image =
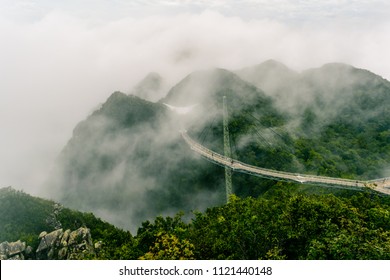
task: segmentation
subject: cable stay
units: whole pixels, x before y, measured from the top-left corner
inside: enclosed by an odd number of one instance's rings
[[[246,111],[245,115],[253,119],[254,121],[252,124],[255,129],[255,133],[269,145],[269,146],[273,147],[277,146],[281,148],[287,149],[290,153],[294,153],[293,149],[290,148],[285,142],[285,137],[284,137],[273,128],[271,127],[266,127],[262,125],[260,120],[252,114]],[[277,141],[270,142],[272,141],[268,140],[261,134],[264,131],[270,131],[272,135],[274,135],[281,141],[275,142]]]

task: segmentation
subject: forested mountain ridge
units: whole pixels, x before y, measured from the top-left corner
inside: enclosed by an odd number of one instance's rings
[[[220,80],[221,84],[213,85],[214,90],[200,102],[190,114],[178,116],[161,102],[157,103],[148,102],[136,97],[117,92],[110,96],[101,108],[77,126],[71,139],[60,157],[57,171],[53,177],[52,183],[58,199],[65,204],[86,211],[92,211],[108,219],[111,217],[116,225],[126,227],[139,224],[143,220],[154,217],[158,214],[170,214],[182,210],[203,209],[223,202],[223,173],[220,168],[197,158],[180,138],[179,130],[183,128],[199,131],[215,119],[216,136],[223,130],[216,123],[221,123],[220,104],[223,95],[228,95],[233,112],[239,113],[244,107],[253,111],[257,107],[265,105],[267,114],[279,118],[278,113],[273,109],[271,100],[255,87],[243,81],[235,75],[225,70],[215,70],[213,79]],[[215,146],[220,147],[222,142],[213,136],[210,142],[215,142]],[[188,91],[178,91],[177,97],[186,92],[184,100],[188,100]],[[166,99],[164,102],[177,104]],[[207,77],[207,72],[200,75]],[[237,88],[242,91],[236,93]],[[234,79],[229,83],[225,82]]]
[[[89,252],[73,256],[79,259],[161,259],[165,260],[190,259],[243,259],[386,259],[390,259],[390,201],[388,197],[380,197],[370,193],[357,193],[349,198],[339,198],[333,195],[310,195],[293,193],[280,183],[273,191],[262,197],[241,199],[233,195],[229,203],[222,206],[209,208],[203,212],[196,212],[191,221],[185,221],[180,213],[167,217],[157,217],[149,221],[144,221],[135,234],[119,229],[96,217],[91,213],[84,213],[66,208],[59,204],[26,194],[8,187],[0,189],[0,260],[8,253],[2,250],[18,239],[20,244],[25,243],[32,248],[26,257],[30,259],[37,259],[38,235],[40,231],[48,231],[48,237],[57,232],[59,227],[71,230],[82,226],[90,230],[92,242],[96,247]],[[55,254],[49,259],[57,259]]]
[[[263,64],[238,71],[239,75],[249,81],[266,88],[265,92],[273,98],[279,110],[288,114],[289,124],[286,128],[290,131],[299,152],[297,156],[305,165],[307,170],[322,175],[340,177],[370,179],[389,176],[390,142],[389,134],[390,126],[390,121],[388,117],[390,113],[390,82],[367,70],[355,68],[349,65],[338,63],[331,63],[318,68],[306,70],[301,73],[294,72],[283,65],[274,61],[268,61]],[[287,89],[282,77],[287,77]],[[277,77],[282,78],[279,82],[274,82]],[[274,77],[268,80],[263,77]]]
[[[343,64],[330,64],[298,73],[275,61],[268,61],[262,64],[233,72],[221,68],[191,73],[168,91],[166,96],[158,102],[149,102],[132,94],[143,93],[142,84],[130,95],[114,92],[101,107],[77,125],[70,140],[60,155],[48,185],[54,199],[61,204],[60,215],[53,215],[53,209],[60,204],[27,195],[9,188],[0,189],[0,242],[22,240],[32,246],[37,246],[39,232],[55,229],[60,223],[63,228],[75,229],[81,226],[90,228],[93,241],[104,243],[101,251],[83,257],[102,259],[390,259],[390,198],[367,191],[358,192],[272,181],[243,174],[233,174],[233,190],[235,194],[225,205],[224,169],[201,158],[192,151],[180,136],[179,130],[184,129],[195,139],[210,149],[223,154],[222,97],[226,96],[233,157],[250,164],[277,170],[365,180],[389,176],[390,164],[390,83],[371,72]],[[146,88],[157,89],[160,77],[151,75],[144,84]],[[171,106],[186,106],[186,114],[180,114]],[[85,210],[88,214],[70,209]]]
[[[386,104],[390,104],[390,89],[389,82],[367,71],[341,64],[330,64],[319,68],[297,73],[277,62],[270,61],[246,71],[246,80],[240,77],[240,70],[235,73],[221,68],[191,73],[171,89],[163,99],[155,103],[121,93],[114,93],[101,108],[77,126],[72,137],[61,156],[50,187],[56,192],[56,199],[65,204],[80,210],[91,211],[120,227],[136,229],[142,221],[153,218],[159,214],[170,215],[179,211],[201,210],[224,203],[224,176],[223,169],[199,158],[189,148],[180,137],[178,130],[184,129],[206,146],[218,152],[223,152],[222,131],[222,96],[228,97],[229,125],[234,157],[253,165],[280,170],[345,178],[368,179],[387,176],[390,159],[390,126]],[[241,197],[262,195],[273,188],[277,182],[238,174],[233,175],[234,192]],[[178,106],[195,106],[188,114],[178,115],[162,103]],[[311,187],[310,191],[319,192],[328,190]]]
[[[382,110],[386,110],[388,99],[388,92],[390,88],[390,82],[367,70],[356,68],[350,65],[339,63],[330,63],[326,64],[321,67],[306,70],[299,73],[288,68],[284,65],[278,62],[270,60],[258,65],[235,71],[240,77],[249,82],[264,90],[266,94],[273,97],[279,106],[279,109],[288,112],[298,114],[306,109],[311,109],[321,116],[321,121],[332,120],[332,118],[345,117],[337,115],[343,112],[345,106],[360,110],[360,117],[354,121],[365,120],[366,115],[371,116],[380,114]],[[376,111],[371,109],[379,107]],[[371,110],[371,115],[367,112]]]

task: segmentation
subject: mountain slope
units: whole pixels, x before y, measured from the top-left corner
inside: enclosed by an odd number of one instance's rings
[[[59,159],[57,172],[53,173],[51,185],[59,201],[74,208],[94,212],[118,226],[135,230],[142,221],[160,215],[169,215],[178,211],[201,210],[224,202],[224,169],[199,158],[193,153],[180,137],[179,130],[186,129],[190,135],[201,143],[219,153],[223,153],[222,98],[227,97],[229,124],[233,157],[252,165],[291,172],[306,173],[345,178],[368,179],[386,176],[390,160],[390,125],[388,117],[390,90],[389,82],[367,71],[340,64],[332,64],[298,74],[276,62],[270,61],[260,66],[245,69],[246,79],[254,79],[251,84],[228,70],[216,69],[191,73],[170,90],[166,97],[154,103],[120,93],[113,94],[102,107],[77,126],[72,137]],[[292,186],[242,174],[233,174],[234,193],[240,196],[258,196],[272,190],[274,185]],[[178,115],[162,103],[172,106],[193,106],[187,114]],[[316,186],[307,191],[323,191]],[[256,80],[264,89],[255,87]]]
[[[239,72],[252,82],[265,85],[265,93],[273,98],[280,111],[288,115],[288,123],[286,129],[294,140],[295,155],[299,162],[306,168],[302,171],[324,175],[354,178],[372,179],[372,178],[389,176],[390,148],[388,135],[390,128],[389,110],[390,98],[390,82],[366,70],[339,63],[330,63],[319,68],[306,70],[300,74],[294,73],[278,63],[272,62],[266,62],[257,66]],[[290,77],[288,84],[283,81],[274,85],[273,81],[266,78],[273,75],[280,77]],[[264,79],[274,86],[267,88],[267,84]],[[278,77],[273,77],[274,81]]]
[[[25,242],[35,250],[39,246],[39,241],[38,237],[41,232],[45,231],[49,232],[59,228],[75,230],[82,226],[89,228],[91,232],[94,242],[100,241],[104,242],[106,258],[120,258],[115,252],[119,249],[116,247],[132,242],[132,237],[130,233],[117,228],[110,224],[96,217],[91,213],[84,213],[67,208],[53,201],[31,196],[23,192],[8,187],[0,189],[0,243],[7,241],[12,242],[19,240]],[[33,251],[32,255],[35,255],[35,251]]]
[[[348,106],[354,108],[358,106],[367,111],[380,106],[379,110],[373,110],[373,113],[377,112],[380,113],[388,101],[388,93],[390,85],[388,81],[369,71],[356,68],[350,65],[339,63],[329,63],[319,68],[309,69],[299,73],[295,72],[277,61],[270,60],[255,66],[246,68],[236,71],[240,77],[249,82],[264,90],[267,95],[272,97],[278,105],[280,110],[299,115],[299,113],[310,107],[316,107],[312,108],[319,113],[323,112],[321,122],[340,113]],[[360,118],[366,116],[368,112],[355,112]]]
[[[200,160],[188,147],[180,137],[179,129],[188,129],[199,136],[206,127],[212,126],[213,131],[208,139],[212,146],[218,150],[222,150],[222,116],[220,111],[223,96],[228,96],[230,109],[233,119],[235,114],[240,114],[241,110],[254,111],[261,106],[265,110],[258,116],[266,121],[280,118],[268,97],[254,86],[243,81],[237,76],[225,70],[213,70],[212,79],[217,81],[207,96],[196,96],[191,100],[187,90],[195,79],[190,75],[170,91],[166,98],[159,103],[152,103],[133,96],[129,96],[119,93],[114,93],[101,108],[77,126],[72,137],[59,159],[57,171],[52,177],[51,185],[54,197],[66,205],[85,211],[91,211],[121,227],[135,230],[143,220],[149,219],[161,214],[166,215],[175,213],[179,210],[189,211],[195,209],[199,210],[224,202],[223,169],[210,163]],[[172,105],[188,105],[195,101],[199,103],[191,112],[185,115],[178,115],[161,103],[166,102]],[[197,81],[204,85],[201,78],[210,79],[207,72],[195,74]],[[237,130],[241,121],[235,124]]]
[[[201,164],[199,169],[194,167],[194,155],[181,143],[176,120],[172,119],[172,112],[163,104],[148,102],[138,98],[115,92],[102,107],[86,120],[78,125],[71,140],[65,148],[58,161],[58,167],[51,182],[54,189],[53,195],[64,204],[74,208],[86,211],[91,211],[121,227],[135,230],[142,221],[154,217],[159,214],[170,214],[175,212],[179,209],[193,207],[203,195],[209,199],[215,202],[214,191],[201,186],[204,168],[210,168],[208,164]],[[195,177],[200,181],[194,181],[192,174],[199,174]],[[211,166],[211,172],[216,168]],[[182,193],[184,189],[189,193]]]
[[[318,69],[314,69],[303,72],[301,80],[306,92],[311,94],[312,101],[302,108],[300,129],[305,138],[310,138],[316,141],[313,148],[321,155],[322,159],[328,162],[326,165],[333,169],[332,173],[341,176],[348,174],[354,175],[349,177],[359,177],[368,179],[389,176],[386,170],[389,166],[390,160],[390,138],[388,137],[390,129],[389,109],[390,99],[390,83],[369,71],[342,64],[328,64]],[[320,168],[318,161],[313,168]]]

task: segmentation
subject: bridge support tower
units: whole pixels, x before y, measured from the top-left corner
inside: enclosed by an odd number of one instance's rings
[[[223,96],[223,124],[224,146],[224,155],[229,158],[233,157],[232,156],[230,142],[229,134],[228,119],[228,112],[227,107],[226,96]],[[225,180],[226,198],[226,202],[228,202],[231,195],[233,193],[232,188],[232,169],[226,166],[225,167]]]

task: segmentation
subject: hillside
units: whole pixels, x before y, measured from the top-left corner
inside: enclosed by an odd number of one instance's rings
[[[356,68],[350,65],[339,63],[329,63],[319,68],[309,69],[299,73],[278,62],[270,60],[258,65],[246,68],[236,71],[238,76],[264,90],[267,95],[272,97],[278,105],[278,109],[287,112],[291,113],[291,117],[299,116],[307,109],[314,111],[321,117],[321,122],[331,121],[335,118],[348,117],[348,116],[338,115],[345,112],[347,106],[355,110],[361,109],[352,113],[360,118],[353,121],[366,121],[365,117],[374,115],[377,116],[386,110],[386,100],[388,102],[390,82],[367,70]],[[369,110],[371,114],[367,114]]]
[[[135,229],[143,220],[153,218],[158,214],[171,214],[176,212],[180,209],[189,209],[203,200],[202,196],[210,198],[215,204],[214,195],[215,190],[209,189],[203,184],[217,168],[205,163],[194,161],[195,157],[180,140],[178,132],[177,122],[173,118],[172,112],[164,105],[145,101],[141,99],[121,93],[117,93],[112,95],[102,107],[86,120],[78,125],[72,138],[64,149],[59,159],[57,168],[51,181],[54,196],[65,205],[85,211],[91,211],[121,227]],[[188,175],[190,169],[196,176]]]
[[[133,242],[132,236],[130,233],[115,227],[97,217],[91,213],[84,213],[64,207],[56,202],[32,196],[23,192],[8,187],[6,188],[0,188],[0,243],[7,241],[12,242],[20,240],[33,248],[33,252],[32,257],[35,258],[35,251],[39,244],[38,236],[44,231],[48,232],[56,230],[60,228],[72,230],[75,230],[82,226],[90,229],[94,242],[104,242],[104,251],[101,255],[106,258],[120,259],[120,247]]]
[[[332,195],[309,195],[293,193],[282,184],[278,184],[272,191],[259,198],[239,198],[233,195],[228,204],[217,207],[211,207],[202,212],[196,212],[191,221],[186,221],[180,213],[167,217],[158,217],[142,223],[134,236],[97,218],[91,213],[83,213],[63,207],[57,203],[28,195],[10,188],[0,188],[0,260],[10,252],[3,252],[6,246],[32,246],[27,259],[41,259],[36,249],[42,247],[42,241],[38,248],[38,232],[45,229],[49,232],[41,234],[50,247],[63,246],[63,242],[50,242],[59,234],[64,235],[68,232],[82,226],[71,233],[89,233],[90,253],[81,252],[85,243],[75,246],[71,245],[71,239],[65,246],[70,250],[75,248],[79,253],[71,259],[105,259],[112,260],[127,259],[168,260],[189,259],[208,260],[223,259],[238,259],[242,260],[259,259],[331,259],[339,260],[358,259],[390,259],[390,201],[388,197],[380,197],[368,192],[358,193],[349,198],[339,198]],[[62,259],[64,253],[52,254],[48,252],[49,259]]]
[[[276,62],[266,62],[259,65],[238,72],[249,81],[261,85],[269,82],[272,86],[266,85],[265,93],[272,97],[279,111],[283,112],[288,115],[288,123],[285,128],[293,139],[295,151],[295,155],[299,162],[305,166],[305,170],[316,174],[340,177],[369,179],[389,176],[390,144],[389,132],[390,128],[389,110],[390,98],[390,82],[369,71],[338,63],[327,64],[319,68],[307,70],[299,74]],[[264,81],[267,76],[284,78],[278,83],[271,79]]]
[[[117,92],[110,96],[102,107],[76,127],[72,137],[60,156],[50,184],[54,198],[67,206],[84,211],[91,211],[118,226],[135,231],[142,221],[161,215],[171,215],[182,209],[186,214],[192,210],[202,211],[209,207],[224,204],[224,170],[200,158],[192,152],[180,137],[179,130],[186,129],[191,136],[206,146],[218,152],[223,152],[222,121],[222,96],[227,97],[233,157],[252,165],[285,171],[364,180],[388,176],[390,157],[390,125],[388,104],[390,104],[390,83],[369,71],[342,64],[332,64],[298,73],[275,61],[269,61],[263,64],[235,72],[222,69],[214,69],[192,73],[176,84],[157,104],[134,96]],[[279,183],[241,174],[233,174],[234,193],[241,197],[257,197],[271,191]],[[341,195],[352,195],[347,192],[323,188],[292,185],[295,190],[319,193],[337,193]],[[178,115],[163,103],[173,106],[193,106],[193,110],[184,115]]]

